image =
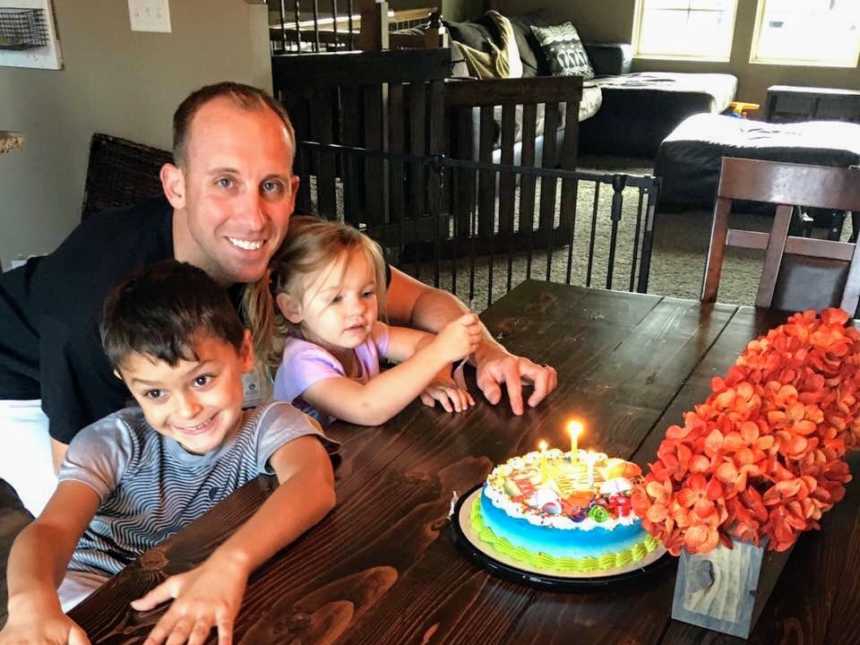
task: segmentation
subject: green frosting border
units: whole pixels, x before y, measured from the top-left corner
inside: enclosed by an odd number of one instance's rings
[[[542,552],[535,552],[513,544],[507,538],[496,535],[484,522],[480,509],[480,496],[472,503],[471,516],[472,528],[482,542],[490,545],[501,554],[540,570],[551,570],[569,573],[590,573],[623,567],[641,560],[660,545],[659,541],[648,533],[641,543],[618,551],[611,551],[599,557],[589,556],[581,558],[552,556]]]

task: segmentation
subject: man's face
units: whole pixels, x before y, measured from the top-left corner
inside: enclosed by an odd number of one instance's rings
[[[178,169],[168,165],[162,173],[165,192],[174,208],[174,249],[176,258],[197,265],[222,284],[254,282],[263,276],[269,260],[282,241],[294,208],[298,179],[291,174],[293,154],[286,128],[278,116],[267,108],[245,110],[224,97],[207,102],[195,115],[190,127],[183,167]]]
[[[253,356],[250,335],[246,336],[240,352],[227,341],[204,334],[196,339],[193,348],[198,360],[189,361],[181,360],[174,366],[145,354],[134,353],[127,357],[119,369],[120,375],[141,407],[148,423],[159,433],[175,440],[191,453],[205,454],[218,448],[238,427],[242,418],[243,389],[242,375],[253,368]]]

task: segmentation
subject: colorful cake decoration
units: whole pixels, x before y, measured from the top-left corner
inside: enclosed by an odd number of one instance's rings
[[[595,451],[579,449],[579,439],[583,431],[582,422],[573,421],[566,425],[572,442],[569,453],[549,447],[546,441],[539,441],[538,450],[511,459],[492,470],[472,509],[472,520],[480,539],[515,560],[528,562],[532,567],[556,571],[591,572],[607,571],[639,561],[660,544],[643,530],[639,518],[633,513],[630,498],[634,486],[641,478],[641,469],[636,464]]]

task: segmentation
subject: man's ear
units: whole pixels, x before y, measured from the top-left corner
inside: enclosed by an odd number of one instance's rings
[[[254,367],[255,359],[253,342],[253,338],[250,330],[245,329],[242,343],[239,354],[242,370],[243,373],[250,372]]]
[[[171,163],[165,163],[162,167],[160,173],[160,178],[164,194],[171,205],[175,209],[182,209],[185,205],[186,192],[184,171],[178,167]]]
[[[303,319],[301,304],[296,299],[289,295],[283,292],[276,295],[276,303],[278,308],[284,317],[290,322],[296,325],[300,324]]]

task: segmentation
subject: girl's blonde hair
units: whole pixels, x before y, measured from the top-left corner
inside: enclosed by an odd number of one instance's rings
[[[301,332],[282,315],[275,302],[275,297],[282,292],[301,300],[307,276],[314,274],[335,263],[342,257],[351,257],[353,253],[360,252],[365,255],[374,273],[379,314],[382,319],[385,310],[386,270],[382,251],[378,244],[352,226],[311,216],[304,215],[291,217],[285,240],[270,262],[269,271],[261,280],[245,289],[242,306],[248,323],[252,331],[258,364],[269,375],[280,362],[284,341],[287,335],[295,335]]]

